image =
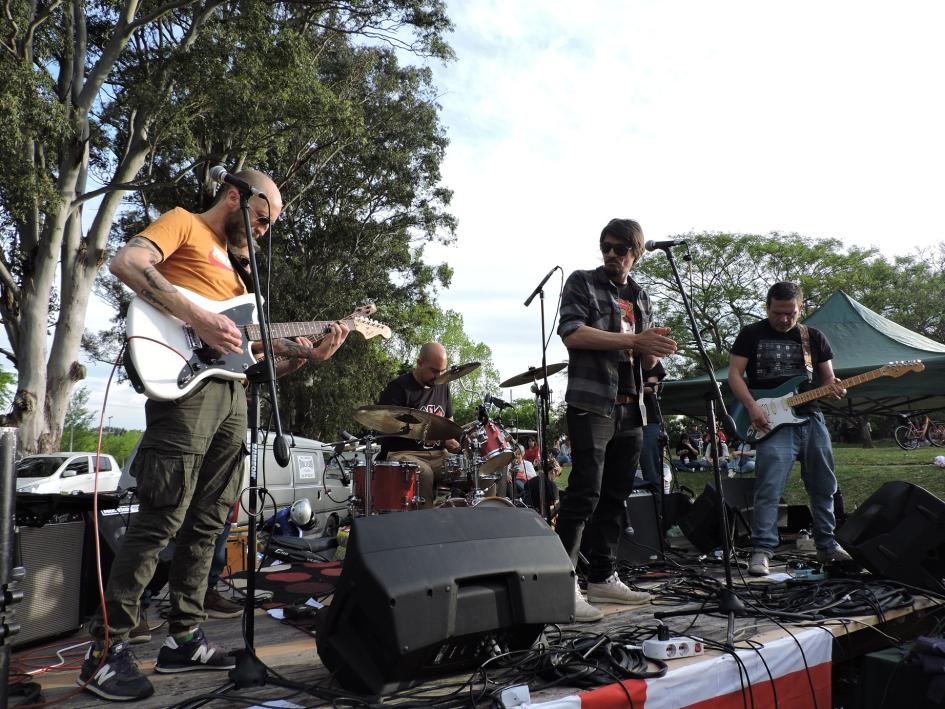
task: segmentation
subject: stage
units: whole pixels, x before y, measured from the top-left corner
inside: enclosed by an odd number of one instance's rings
[[[882,616],[863,615],[845,620],[779,625],[766,618],[735,618],[734,630],[738,659],[718,650],[707,649],[705,655],[669,661],[665,676],[584,690],[564,682],[550,687],[547,678],[531,682],[530,702],[548,709],[571,707],[620,707],[631,706],[670,709],[682,707],[830,707],[833,688],[832,671],[837,664],[890,645],[893,638],[911,639],[940,616],[938,602],[916,595],[912,605],[887,611]],[[337,689],[319,660],[313,635],[257,610],[255,637],[259,657],[280,674],[302,684]],[[143,668],[157,690],[152,698],[133,704],[139,707],[167,707],[214,690],[227,680],[226,672],[190,672],[173,675],[152,673],[153,663],[164,637],[163,628],[154,632],[151,642],[134,647]],[[683,607],[663,594],[654,604],[631,608],[602,604],[606,616],[596,623],[563,626],[560,632],[548,629],[545,638],[549,644],[575,630],[604,639],[656,627],[653,613]],[[85,648],[69,652],[65,668],[46,671],[35,678],[43,686],[44,700],[65,707],[101,707],[104,702],[87,692],[65,698],[76,689],[77,669]],[[240,691],[239,696],[215,700],[210,707],[250,707],[267,700],[287,699],[285,706],[325,706],[328,700],[274,687]],[[484,689],[481,679],[473,676],[473,687],[454,694],[455,687],[471,677],[467,674],[422,685],[422,699],[428,705],[470,706],[471,698]],[[703,615],[666,620],[674,636],[686,635],[716,642],[725,641],[727,620],[723,616]],[[242,647],[241,620],[208,620],[203,628],[214,643],[231,650]],[[13,666],[22,670],[27,658],[45,655],[53,658],[29,663],[32,667],[55,662],[54,650],[85,641],[81,633],[45,646],[14,653]],[[738,595],[750,595],[744,583],[758,589],[770,584],[736,573],[735,584]],[[652,579],[638,584],[667,590],[666,579]],[[698,569],[719,578],[718,564]],[[383,703],[395,704],[406,700],[391,697]],[[484,687],[491,692],[504,684]],[[490,700],[483,699],[476,704],[486,706]]]

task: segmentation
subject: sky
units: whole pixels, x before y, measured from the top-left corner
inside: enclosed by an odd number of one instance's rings
[[[945,181],[945,93],[940,90],[945,53],[939,30],[945,23],[945,4],[936,2],[690,2],[515,0],[457,0],[447,5],[455,30],[448,39],[458,58],[450,63],[431,62],[443,124],[451,142],[442,167],[443,183],[455,193],[449,209],[459,220],[456,244],[427,248],[429,262],[447,261],[455,270],[451,286],[439,294],[439,303],[462,314],[470,339],[488,344],[502,380],[542,363],[540,301],[522,304],[549,270],[559,265],[564,273],[599,265],[598,235],[611,217],[631,217],[642,223],[646,239],[662,239],[689,232],[796,233],[815,238],[837,238],[849,245],[876,246],[888,255],[925,250],[945,239],[938,210]],[[143,427],[143,399],[122,386],[111,393],[107,413],[115,426]],[[548,363],[567,359],[566,350],[551,329],[561,283],[560,271],[546,284],[545,321],[550,340]],[[87,381],[91,406],[100,406],[107,372],[95,367]],[[556,397],[562,397],[566,376],[552,378]],[[528,397],[525,386],[503,394]],[[104,311],[94,308],[89,324]]]

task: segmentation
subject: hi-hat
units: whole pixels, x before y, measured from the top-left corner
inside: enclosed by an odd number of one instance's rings
[[[445,372],[434,379],[434,384],[437,385],[445,384],[464,376],[479,368],[480,362],[469,362],[464,364],[456,365],[447,369]]]
[[[508,388],[531,383],[543,376],[542,367],[530,367],[526,372],[513,376],[500,384],[500,388]],[[548,377],[563,370],[568,366],[568,362],[562,362],[547,365]]]
[[[367,405],[354,410],[351,415],[356,421],[368,429],[385,436],[394,436],[418,440],[433,440],[458,439],[462,437],[463,431],[460,426],[446,418],[427,412],[401,406],[377,405]]]

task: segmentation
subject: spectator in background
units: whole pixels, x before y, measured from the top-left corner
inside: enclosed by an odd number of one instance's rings
[[[701,455],[698,447],[691,439],[689,434],[683,432],[676,449],[676,454],[678,461],[682,468],[690,470],[695,470],[701,467]]]
[[[557,458],[558,463],[563,466],[564,465],[571,465],[571,447],[566,437],[563,436],[559,444],[559,452]]]
[[[729,475],[739,474],[742,475],[754,472],[755,468],[755,459],[756,453],[754,445],[747,442],[736,439],[733,443],[732,460]]]
[[[533,466],[538,463],[541,455],[541,452],[538,446],[536,438],[529,436],[526,445],[524,452],[524,460],[530,462]]]
[[[514,482],[516,493],[521,496],[528,480],[536,477],[537,473],[532,463],[524,458],[525,451],[519,444],[513,451],[513,460],[509,467],[509,482]]]
[[[722,473],[727,474],[729,465],[729,452],[727,444],[717,432],[716,439],[719,461],[719,466]],[[710,434],[706,433],[703,440],[703,450],[705,465],[710,468],[714,467],[714,462],[716,447],[712,445],[712,438]]]
[[[556,482],[561,472],[561,468],[556,460],[549,457],[546,476],[537,476],[530,479],[526,482],[522,495],[522,501],[528,506],[539,511],[542,516],[546,516],[543,510],[539,509],[540,499],[540,488],[543,479],[545,483],[545,500],[546,506],[551,506],[553,513],[557,511],[558,496],[559,492]]]

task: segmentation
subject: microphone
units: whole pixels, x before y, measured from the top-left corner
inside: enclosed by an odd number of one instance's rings
[[[524,303],[525,307],[528,307],[532,301],[539,293],[550,278],[554,271],[559,269],[559,266],[554,266],[542,280],[536,288]]]
[[[645,243],[645,251],[653,251],[659,249],[665,249],[680,245],[687,244],[687,241],[683,239],[677,239],[673,240],[668,240],[658,241],[650,240]]]
[[[258,196],[268,201],[267,195],[245,181],[228,173],[226,169],[221,165],[217,165],[210,169],[209,175],[212,180],[221,184],[227,184],[234,187],[243,193]]]
[[[513,404],[487,394],[484,399],[484,403],[488,404],[490,403],[494,405],[501,410],[512,407]]]

